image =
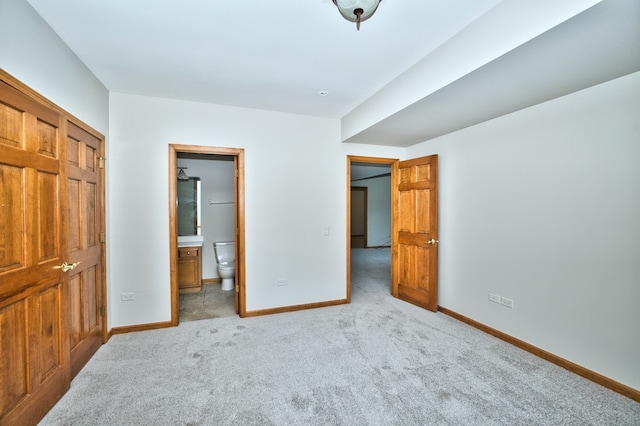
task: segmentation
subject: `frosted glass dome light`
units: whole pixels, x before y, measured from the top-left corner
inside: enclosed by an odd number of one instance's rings
[[[356,22],[358,31],[360,26],[360,22],[367,20],[374,14],[381,0],[333,0],[333,2],[337,7],[344,18],[351,22]]]

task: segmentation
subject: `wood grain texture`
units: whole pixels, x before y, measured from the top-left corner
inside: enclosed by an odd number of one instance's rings
[[[437,194],[437,155],[398,162],[394,165],[392,173],[392,200],[393,204],[392,243],[392,294],[396,297],[433,311],[437,310],[437,242],[438,237]]]
[[[201,247],[178,247],[178,284],[180,292],[199,292],[202,287],[201,273],[202,269],[201,254]]]
[[[76,235],[69,241],[70,220],[84,224],[89,223],[86,210],[72,219],[68,213],[70,189],[67,183],[67,158],[70,147],[66,139],[67,130],[76,127],[92,133],[92,137],[103,145],[104,137],[22,83],[0,70],[0,233],[0,347],[3,361],[0,365],[0,424],[36,424],[69,387],[72,371],[71,345],[79,334],[71,326],[73,305],[69,299],[76,274],[64,274],[60,268],[62,262],[71,262],[70,247],[82,247],[82,234],[87,228],[73,228]],[[95,288],[90,294],[94,301],[106,292],[103,279],[96,271],[104,271],[106,259],[103,251],[98,248],[98,263],[87,266],[91,276],[86,280]],[[95,185],[88,193],[77,190],[75,202],[80,202],[90,195],[95,209],[104,212],[104,189]],[[96,323],[87,319],[86,313],[100,312],[100,306],[84,303],[82,309],[84,325]],[[106,329],[99,327],[99,344],[107,338]],[[104,218],[98,218],[92,226],[104,230]],[[72,158],[82,165],[83,160],[72,154]],[[104,153],[102,146],[95,152]],[[104,169],[98,173],[104,178]]]

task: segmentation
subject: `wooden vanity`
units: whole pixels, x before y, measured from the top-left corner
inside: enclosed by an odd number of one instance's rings
[[[199,292],[201,289],[202,278],[201,280],[202,262],[202,258],[201,254],[202,250],[202,246],[194,246],[190,247],[178,247],[178,280],[179,292],[184,293]]]

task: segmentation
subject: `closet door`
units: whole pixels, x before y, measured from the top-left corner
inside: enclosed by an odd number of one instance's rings
[[[69,341],[67,331],[68,274],[62,267],[67,250],[64,234],[63,217],[68,205],[64,172],[66,144],[61,141],[66,125],[59,113],[36,102],[0,80],[0,345],[2,360],[0,366],[0,424],[35,424],[69,387],[70,379]]]
[[[68,262],[76,266],[68,273],[69,285],[69,298],[71,361],[71,378],[75,376],[102,344],[103,339],[102,294],[103,273],[102,268],[103,245],[100,241],[100,231],[102,227],[101,206],[102,182],[99,161],[103,148],[103,141],[69,121],[67,128],[67,150],[68,225]]]

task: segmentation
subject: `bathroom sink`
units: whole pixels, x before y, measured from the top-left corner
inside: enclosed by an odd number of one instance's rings
[[[203,246],[204,240],[204,236],[193,235],[191,236],[178,236],[178,247],[199,247]]]

